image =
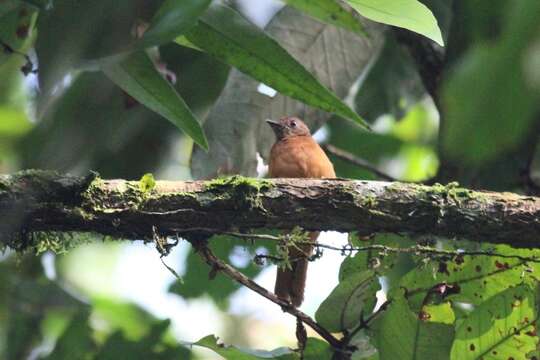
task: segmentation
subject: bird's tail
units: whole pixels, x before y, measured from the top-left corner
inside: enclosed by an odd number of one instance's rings
[[[289,258],[291,262],[291,268],[286,268],[278,267],[278,269],[275,286],[275,294],[281,298],[291,302],[295,307],[299,307],[303,301],[307,274],[308,261],[308,257],[312,255],[314,245],[308,244],[301,244],[303,245],[289,246]],[[320,232],[311,232],[309,235],[310,242],[315,243],[315,242]]]

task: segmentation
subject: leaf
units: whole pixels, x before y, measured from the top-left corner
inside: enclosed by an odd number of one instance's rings
[[[118,62],[108,63],[102,63],[102,70],[109,78],[130,95],[150,109],[161,115],[181,129],[198,144],[205,149],[208,149],[208,143],[200,125],[195,117],[184,101],[172,86],[161,76],[148,56],[144,52],[139,51]]]
[[[284,0],[287,4],[300,10],[317,19],[329,24],[337,26],[342,28],[365,36],[366,34],[361,23],[357,17],[355,17],[354,12],[345,9],[339,1],[333,0],[321,0],[317,1],[303,0]]]
[[[138,45],[140,47],[146,47],[164,44],[172,40],[190,28],[196,25],[198,17],[206,10],[211,2],[211,0],[165,0],[154,16],[149,27],[145,32],[141,40]]]
[[[539,340],[536,334],[536,323],[538,316],[536,308],[534,292],[527,286],[523,285],[508,289],[477,307],[461,324],[457,329],[455,339],[451,351],[451,359],[456,360],[481,359],[524,359],[526,354],[535,350]]]
[[[209,154],[194,148],[191,164],[192,173],[195,178],[211,178],[218,174],[233,173],[252,176],[256,175],[257,151],[263,158],[267,156],[275,138],[271,130],[263,120],[270,118],[277,118],[285,114],[298,116],[304,119],[313,131],[330,118],[330,114],[307,106],[303,103],[291,99],[279,93],[272,97],[258,91],[261,83],[236,70],[232,70],[227,85],[211,111],[204,127],[211,146]],[[370,36],[370,40],[347,31],[320,22],[289,7],[285,7],[278,13],[267,27],[266,32],[280,43],[291,54],[336,93],[341,98],[347,96],[351,87],[377,54],[382,42],[382,26],[367,21],[365,27]],[[353,122],[337,121],[358,128]],[[369,132],[361,131],[364,135]]]
[[[453,326],[420,320],[418,314],[413,313],[409,308],[406,300],[401,291],[400,294],[393,298],[387,309],[373,325],[373,333],[380,360],[391,360],[436,359],[440,360],[449,359],[450,349],[454,335],[454,330]]]
[[[363,315],[367,315],[371,313],[376,302],[375,294],[380,288],[379,283],[373,272],[368,270],[363,272],[351,274],[340,282],[326,299],[322,302],[315,315],[317,322],[331,332],[337,332],[351,329],[360,322]]]
[[[422,307],[421,314],[422,318],[430,322],[445,323],[443,324],[453,325],[455,321],[455,315],[450,302],[446,302],[436,305],[426,305]]]
[[[310,105],[355,121],[364,127],[368,127],[366,122],[320,82],[273,39],[232,9],[223,5],[215,4],[200,19],[199,25],[187,32],[184,36],[197,47],[229,64],[282,93]]]
[[[406,288],[409,294],[408,298],[413,308],[419,308],[430,290],[442,283],[452,287],[445,299],[475,304],[480,304],[493,296],[510,287],[526,281],[534,282],[540,272],[540,264],[528,263],[523,260],[497,257],[491,256],[464,256],[460,258],[442,262],[432,262],[424,266],[418,266],[402,278],[397,288]],[[490,247],[485,246],[485,251],[492,249],[494,253],[527,257],[538,257],[538,250],[515,249],[505,245]]]
[[[240,349],[236,347],[218,344],[218,338],[213,335],[209,335],[192,344],[201,346],[212,350],[223,357],[228,360],[245,360],[268,359],[274,359],[289,360],[298,359],[297,355],[288,348],[280,348],[270,351],[258,350]]]
[[[438,26],[437,21],[430,10],[423,4],[415,0],[345,0],[348,4],[356,10],[363,16],[371,20],[394,26],[401,27],[416,32],[429,38],[444,47],[441,31]]]

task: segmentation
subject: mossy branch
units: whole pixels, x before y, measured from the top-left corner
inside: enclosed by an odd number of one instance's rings
[[[239,177],[202,181],[171,182],[167,181],[147,181],[103,180],[95,176],[77,177],[42,171],[27,171],[0,177],[0,242],[20,250],[32,245],[27,234],[43,232],[94,232],[119,238],[152,240],[155,228],[162,235],[192,235],[204,233],[232,231],[239,232],[259,228],[292,229],[298,226],[308,230],[360,231],[366,233],[386,232],[419,235],[430,235],[496,243],[504,243],[519,247],[540,247],[540,198],[521,196],[516,194],[475,191],[461,188],[456,184],[430,186],[390,182],[344,180],[290,179],[261,180]]]

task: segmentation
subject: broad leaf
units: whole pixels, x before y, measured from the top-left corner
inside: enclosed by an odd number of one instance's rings
[[[349,4],[363,16],[371,20],[394,26],[401,27],[416,32],[429,38],[438,43],[439,45],[444,46],[441,32],[438,26],[437,21],[430,10],[424,5],[416,0],[344,0]]]
[[[138,45],[141,47],[145,47],[159,45],[169,42],[196,24],[198,18],[207,8],[212,0],[166,0],[157,11],[152,20],[149,27],[145,32],[143,37]]]
[[[436,287],[441,285],[449,287],[445,295],[448,299],[475,304],[480,304],[495,295],[508,288],[526,281],[534,282],[540,273],[540,264],[532,263],[517,259],[488,256],[464,256],[452,260],[437,262],[432,262],[426,265],[421,265],[411,271],[402,278],[396,289],[401,288],[407,289],[409,301],[416,310],[423,303],[426,296]],[[493,248],[494,253],[532,257],[538,256],[538,250],[514,249],[508,246],[500,245]]]
[[[403,296],[403,293],[400,294],[393,298],[387,309],[373,325],[373,333],[380,360],[393,360],[398,359],[402,360],[441,359],[439,360],[449,359],[450,349],[454,335],[454,327],[449,325],[421,320],[418,314],[414,313],[410,310],[406,300]]]
[[[214,5],[201,17],[198,26],[185,33],[188,43],[183,39],[177,39],[178,43],[184,45],[192,45],[207,52],[282,93],[310,105],[355,121],[361,125],[367,127],[367,123],[321,83],[272,38],[252,24],[231,8],[221,5]]]
[[[313,17],[326,23],[341,27],[347,30],[366,35],[362,25],[358,19],[349,9],[346,9],[341,5],[339,0],[320,0],[316,1],[304,0],[284,0],[287,4],[296,8],[308,14]]]
[[[143,52],[136,52],[121,61],[111,63],[107,62],[102,64],[102,69],[108,77],[131,96],[150,109],[161,115],[181,129],[198,144],[205,149],[208,149],[208,144],[201,127],[197,120],[183,100],[176,91],[172,85],[168,83],[156,69],[149,57]]]
[[[351,274],[341,281],[326,299],[322,303],[318,309],[315,316],[317,321],[328,330],[332,332],[336,332],[351,329],[361,321],[363,315],[370,315],[376,302],[375,293],[381,288],[377,278],[372,271],[367,271]]]
[[[460,325],[456,331],[456,336],[451,351],[451,360],[488,359],[524,359],[526,354],[535,350],[539,340],[536,334],[536,323],[538,315],[533,291],[526,285],[510,288],[477,307]]]

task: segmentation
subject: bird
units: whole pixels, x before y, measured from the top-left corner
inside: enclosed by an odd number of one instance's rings
[[[313,138],[307,125],[299,118],[292,116],[284,116],[277,121],[273,120],[265,120],[271,127],[277,139],[270,150],[269,163],[269,177],[274,178],[336,178],[333,165],[323,150]],[[298,308],[303,302],[307,273],[308,259],[313,251],[313,245],[304,244],[288,247],[288,255],[291,260],[291,268],[278,267],[274,292],[278,297],[287,301]],[[309,232],[309,242],[315,243],[319,232]]]

